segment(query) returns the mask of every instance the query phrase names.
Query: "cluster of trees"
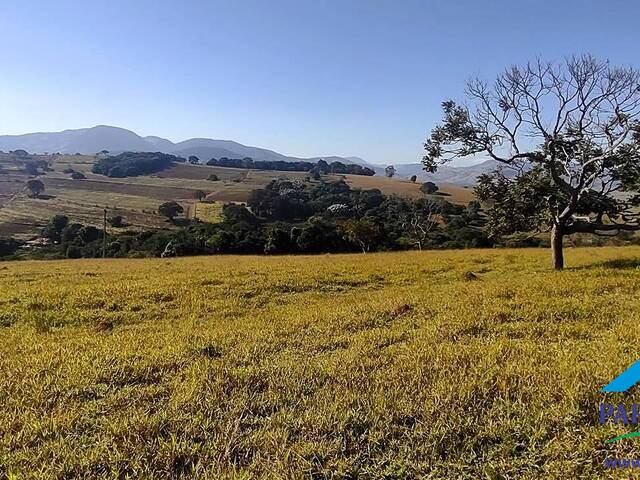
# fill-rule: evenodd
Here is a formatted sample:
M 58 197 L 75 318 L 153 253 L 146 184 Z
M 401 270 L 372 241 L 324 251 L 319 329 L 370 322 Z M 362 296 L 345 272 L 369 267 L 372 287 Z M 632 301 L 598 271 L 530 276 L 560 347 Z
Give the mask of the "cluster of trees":
M 466 207 L 452 204 L 440 199 L 430 200 L 426 198 L 411 200 L 385 195 L 378 190 L 353 190 L 344 181 L 312 183 L 281 179 L 271 182 L 266 188 L 253 192 L 246 205 L 228 204 L 223 207 L 223 221 L 217 224 L 189 221 L 180 229 L 150 232 L 125 232 L 106 234 L 105 254 L 110 257 L 139 256 L 173 256 L 224 253 L 265 254 L 347 252 L 364 252 L 408 249 L 485 247 L 493 245 L 483 232 L 483 220 L 478 202 L 473 202 Z M 98 228 L 72 223 L 65 216 L 55 216 L 44 229 L 42 235 L 55 243 L 54 248 L 59 256 L 67 258 L 102 256 L 104 232 Z M 161 213 L 169 218 L 177 214 L 176 205 L 166 203 Z
M 27 159 L 24 163 L 24 167 L 26 172 L 30 175 L 35 176 L 41 175 L 50 170 L 49 164 L 46 160 L 38 159 Z
M 185 163 L 185 158 L 159 152 L 125 152 L 118 155 L 99 159 L 92 168 L 93 173 L 119 178 L 133 176 L 145 175 L 161 171 L 169 167 L 175 163 Z
M 15 254 L 18 250 L 22 244 L 18 241 L 12 238 L 0 238 L 0 258 L 5 257 L 9 257 Z
M 151 174 L 165 169 L 176 163 L 182 163 L 199 164 L 199 158 L 191 155 L 187 160 L 181 157 L 159 152 L 125 152 L 118 155 L 99 158 L 92 168 L 92 172 L 112 177 L 124 177 Z M 335 173 L 340 174 L 351 174 L 372 176 L 376 173 L 371 169 L 355 164 L 347 164 L 337 161 L 329 163 L 322 159 L 315 163 L 303 161 L 296 162 L 276 161 L 255 161 L 249 157 L 241 159 L 232 159 L 225 157 L 218 159 L 212 158 L 206 164 L 210 166 L 266 170 L 310 172 L 314 178 L 318 179 L 321 174 Z
M 70 167 L 63 169 L 63 173 L 68 174 L 70 174 L 71 179 L 77 180 L 86 179 L 86 176 L 81 172 L 74 169 Z
M 225 157 L 218 159 L 212 158 L 206 164 L 211 166 L 266 170 L 310 172 L 320 174 L 336 173 L 339 174 L 351 174 L 371 176 L 376 175 L 373 170 L 357 164 L 347 164 L 337 161 L 329 163 L 322 159 L 315 163 L 303 161 L 294 162 L 280 161 L 256 161 L 249 157 L 241 159 L 232 159 Z
M 42 237 L 46 238 L 55 243 L 60 256 L 67 258 L 98 257 L 102 255 L 102 241 L 104 233 L 103 230 L 90 226 L 70 222 L 67 216 L 61 215 L 54 215 L 42 230 Z

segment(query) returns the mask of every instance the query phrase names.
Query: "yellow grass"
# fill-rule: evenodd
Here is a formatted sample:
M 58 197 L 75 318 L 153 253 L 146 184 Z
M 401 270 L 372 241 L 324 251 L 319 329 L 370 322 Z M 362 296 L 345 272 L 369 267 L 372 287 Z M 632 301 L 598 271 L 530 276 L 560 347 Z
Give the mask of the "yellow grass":
M 387 195 L 396 195 L 413 199 L 422 198 L 426 195 L 420 191 L 421 181 L 414 183 L 408 180 L 397 178 L 389 178 L 379 175 L 373 176 L 351 175 L 336 175 L 336 177 L 343 177 L 352 188 L 367 189 L 378 189 L 383 193 Z M 441 198 L 452 203 L 466 205 L 471 201 L 475 199 L 473 192 L 473 188 L 467 188 L 456 185 L 444 183 L 438 185 L 440 193 L 445 195 L 429 195 L 429 198 Z
M 210 223 L 216 223 L 222 220 L 222 203 L 207 203 L 199 202 L 196 207 L 196 216 L 199 220 Z
M 633 403 L 636 393 L 601 395 L 599 389 L 640 356 L 640 247 L 568 249 L 569 270 L 559 273 L 548 270 L 548 252 L 541 250 L 488 250 L 281 257 L 220 256 L 153 260 L 88 260 L 0 263 L 0 470 L 10 478 L 448 478 L 603 478 L 611 474 L 601 466 L 605 456 L 636 457 L 640 452 L 637 439 L 605 445 L 605 440 L 632 427 L 599 427 L 596 407 L 601 400 Z M 479 280 L 464 281 L 467 271 L 475 272 Z

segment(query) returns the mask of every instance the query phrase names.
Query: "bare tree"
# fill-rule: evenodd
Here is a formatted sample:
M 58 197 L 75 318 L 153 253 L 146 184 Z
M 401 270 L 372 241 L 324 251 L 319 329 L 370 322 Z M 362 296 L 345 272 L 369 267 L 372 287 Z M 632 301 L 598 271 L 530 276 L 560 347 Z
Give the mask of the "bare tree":
M 436 227 L 440 218 L 441 210 L 440 206 L 437 202 L 420 200 L 412 203 L 410 209 L 402 218 L 401 226 L 406 236 L 413 245 L 417 246 L 421 251 L 428 237 L 429 233 Z
M 553 268 L 562 269 L 564 265 L 562 245 L 564 236 L 580 232 L 608 235 L 640 229 L 639 214 L 640 197 L 636 193 L 640 184 L 640 73 L 632 67 L 616 67 L 588 55 L 569 57 L 557 64 L 539 60 L 521 67 L 513 66 L 498 76 L 492 85 L 477 78 L 467 82 L 468 105 L 460 105 L 452 101 L 443 102 L 444 122 L 434 129 L 425 144 L 426 154 L 422 160 L 426 170 L 432 172 L 441 165 L 455 158 L 479 154 L 487 155 L 505 167 L 480 178 L 476 192 L 481 199 L 492 201 L 489 225 L 495 235 L 527 230 L 551 231 Z

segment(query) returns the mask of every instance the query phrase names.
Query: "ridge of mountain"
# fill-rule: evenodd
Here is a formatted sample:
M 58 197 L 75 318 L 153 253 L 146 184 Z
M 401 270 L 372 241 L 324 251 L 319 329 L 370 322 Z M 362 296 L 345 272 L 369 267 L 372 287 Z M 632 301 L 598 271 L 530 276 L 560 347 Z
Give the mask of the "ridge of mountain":
M 250 157 L 257 161 L 316 162 L 323 159 L 329 163 L 337 161 L 347 164 L 355 163 L 372 169 L 378 174 L 384 174 L 384 167 L 372 164 L 357 156 L 317 156 L 308 158 L 288 156 L 269 149 L 245 145 L 232 140 L 221 140 L 206 138 L 193 138 L 175 143 L 165 138 L 154 136 L 141 136 L 127 129 L 105 125 L 99 125 L 90 128 L 72 129 L 56 132 L 39 132 L 20 135 L 0 135 L 0 151 L 23 149 L 31 153 L 39 153 L 94 154 L 103 150 L 115 153 L 126 151 L 158 151 L 184 157 L 195 156 L 203 163 L 212 158 L 239 158 Z M 436 173 L 431 174 L 424 171 L 420 163 L 395 164 L 396 174 L 401 177 L 408 177 L 415 175 L 422 181 L 432 181 L 436 183 L 450 183 L 462 185 L 471 185 L 475 183 L 478 176 L 496 168 L 497 163 L 491 159 L 474 165 L 462 167 L 441 166 Z

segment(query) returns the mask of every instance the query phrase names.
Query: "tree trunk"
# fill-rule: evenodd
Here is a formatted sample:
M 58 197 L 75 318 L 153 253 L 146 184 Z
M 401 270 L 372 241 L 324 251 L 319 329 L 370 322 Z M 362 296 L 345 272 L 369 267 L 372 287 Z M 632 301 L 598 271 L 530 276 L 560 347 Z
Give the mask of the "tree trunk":
M 563 245 L 563 237 L 564 235 L 560 227 L 556 225 L 552 229 L 551 236 L 552 259 L 554 270 L 561 270 L 564 268 Z

